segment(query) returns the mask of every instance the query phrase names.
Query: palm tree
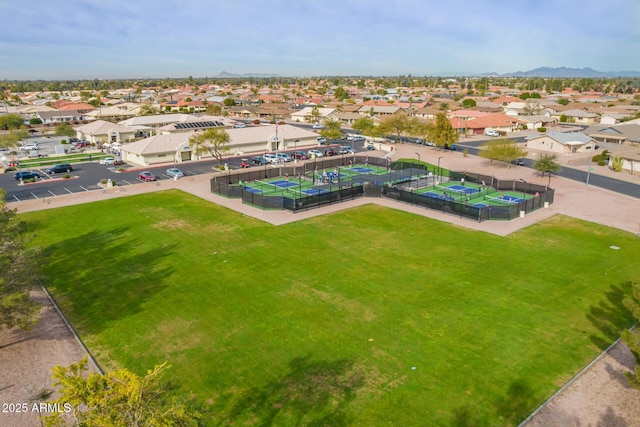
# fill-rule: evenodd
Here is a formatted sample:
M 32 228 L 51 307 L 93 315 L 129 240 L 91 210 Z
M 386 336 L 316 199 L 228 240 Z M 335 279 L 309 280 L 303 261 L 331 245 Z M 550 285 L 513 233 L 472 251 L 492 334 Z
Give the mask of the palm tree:
M 551 172 L 556 173 L 560 171 L 561 167 L 557 160 L 557 154 L 551 153 L 545 153 L 536 160 L 534 164 L 534 169 L 541 173 L 542 177 L 546 172 L 549 178 L 548 180 L 547 189 L 550 186 Z

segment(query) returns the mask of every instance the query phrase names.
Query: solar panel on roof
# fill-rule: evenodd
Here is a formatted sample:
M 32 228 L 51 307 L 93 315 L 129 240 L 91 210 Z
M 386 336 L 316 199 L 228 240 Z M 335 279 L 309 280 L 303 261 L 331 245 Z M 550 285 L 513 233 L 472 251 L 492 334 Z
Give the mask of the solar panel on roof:
M 174 124 L 176 129 L 198 129 L 203 128 L 220 127 L 225 125 L 221 122 L 217 121 L 205 121 L 203 122 L 196 122 L 178 123 Z

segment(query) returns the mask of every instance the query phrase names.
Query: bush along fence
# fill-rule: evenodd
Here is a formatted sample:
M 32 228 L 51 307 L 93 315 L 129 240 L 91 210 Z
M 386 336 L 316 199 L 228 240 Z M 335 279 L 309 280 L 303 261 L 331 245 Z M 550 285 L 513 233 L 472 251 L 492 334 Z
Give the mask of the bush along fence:
M 408 162 L 391 162 L 389 158 L 371 157 L 360 155 L 345 155 L 310 160 L 304 162 L 262 166 L 219 173 L 210 180 L 211 192 L 230 198 L 241 198 L 244 203 L 262 209 L 288 210 L 294 212 L 342 202 L 359 197 L 384 197 L 481 222 L 487 220 L 510 220 L 553 204 L 554 189 L 521 180 L 501 180 L 493 176 L 467 172 L 449 171 L 426 165 Z M 520 194 L 519 201 L 510 203 L 471 203 L 463 197 L 438 197 L 431 192 L 415 191 L 462 180 L 468 183 L 474 183 L 481 188 L 473 196 L 487 196 L 492 192 L 508 192 Z M 268 191 L 251 191 L 250 183 L 270 180 L 286 176 L 291 183 L 288 187 L 280 189 L 275 188 Z M 355 166 L 358 171 L 347 176 L 339 172 L 337 180 L 319 182 L 315 177 L 324 170 L 339 170 Z M 312 194 L 302 191 L 304 182 L 313 180 Z

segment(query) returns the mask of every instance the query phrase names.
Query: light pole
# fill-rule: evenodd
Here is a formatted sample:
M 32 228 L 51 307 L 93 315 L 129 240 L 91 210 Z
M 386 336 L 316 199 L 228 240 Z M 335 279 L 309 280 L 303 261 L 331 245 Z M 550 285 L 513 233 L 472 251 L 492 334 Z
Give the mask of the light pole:
M 588 171 L 586 181 L 586 186 L 590 185 L 589 184 L 590 175 L 591 167 L 592 158 L 590 154 L 589 156 Z M 550 177 L 550 172 L 548 172 L 549 174 Z M 550 182 L 550 179 L 549 180 Z
M 523 193 L 523 200 L 526 207 L 526 191 L 525 193 L 527 181 L 521 178 L 520 177 L 520 181 L 522 181 L 524 183 L 522 191 Z
M 417 156 L 419 165 L 420 164 L 421 162 L 421 158 L 420 153 L 416 152 L 415 153 Z M 417 182 L 419 182 L 420 176 L 420 175 L 418 172 Z M 418 165 L 418 170 L 419 168 L 419 167 Z M 417 184 L 416 185 L 417 187 Z
M 439 158 L 438 156 L 437 169 L 437 175 L 436 173 L 438 184 L 440 183 L 440 172 L 441 174 L 440 165 L 440 160 L 445 156 L 440 156 Z

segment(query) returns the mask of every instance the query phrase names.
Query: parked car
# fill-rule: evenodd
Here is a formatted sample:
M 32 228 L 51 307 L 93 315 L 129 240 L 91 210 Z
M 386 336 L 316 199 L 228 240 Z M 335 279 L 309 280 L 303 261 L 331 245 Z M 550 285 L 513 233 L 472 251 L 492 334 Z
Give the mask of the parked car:
M 444 147 L 444 149 L 454 151 L 458 150 L 456 144 L 445 144 Z
M 232 127 L 237 128 L 245 128 L 246 126 L 246 124 L 242 123 L 237 123 Z
M 355 150 L 350 146 L 340 146 L 338 151 L 339 151 L 340 154 L 354 154 L 355 152 Z
M 304 160 L 308 159 L 308 157 L 306 153 L 302 151 L 295 151 L 290 155 L 295 159 Z
M 337 155 L 340 153 L 335 148 L 331 147 L 324 151 L 324 155 L 327 156 L 332 156 Z
M 37 180 L 38 178 L 42 178 L 41 174 L 35 171 L 23 171 L 19 172 L 14 173 L 14 179 L 17 181 L 23 181 L 31 179 Z
M 360 135 L 352 135 L 354 134 L 347 136 L 347 140 L 350 141 L 358 142 L 361 141 L 365 141 L 366 139 L 364 136 Z
M 515 159 L 511 161 L 512 164 L 517 165 L 523 166 L 524 164 L 524 160 L 522 159 Z
M 492 130 L 488 129 L 490 130 L 485 130 L 484 134 L 487 136 L 496 137 L 500 136 L 500 134 L 499 132 L 495 130 Z
M 255 165 L 263 165 L 269 162 L 262 156 L 255 156 L 251 158 L 251 163 Z
M 184 176 L 184 173 L 180 170 L 176 168 L 171 168 L 166 170 L 166 175 L 172 178 L 180 178 Z
M 320 144 L 325 144 L 327 143 L 327 139 L 324 137 L 317 137 L 317 142 Z
M 241 160 L 240 167 L 243 168 L 248 168 L 252 165 L 249 162 L 249 160 L 245 158 L 244 158 L 242 159 Z
M 157 179 L 155 175 L 148 171 L 143 171 L 138 174 L 138 179 L 145 182 L 156 181 Z
M 73 169 L 71 165 L 69 164 L 57 164 L 45 169 L 45 173 L 50 174 L 63 173 L 67 173 L 72 171 Z
M 320 157 L 324 157 L 323 153 L 321 151 L 314 149 L 308 151 L 308 156 L 309 158 Z
M 20 151 L 36 151 L 40 149 L 39 145 L 36 143 L 29 143 L 31 144 L 26 144 L 20 147 Z
M 102 165 L 114 165 L 116 160 L 114 157 L 106 157 L 108 158 L 103 158 L 99 160 L 99 164 Z
M 277 153 L 278 158 L 283 161 L 286 162 L 291 162 L 293 159 L 289 154 L 285 153 Z
M 314 129 L 324 129 L 324 126 L 319 123 L 314 123 L 313 128 Z
M 268 153 L 263 156 L 267 163 L 278 163 L 279 161 L 278 155 L 277 157 L 276 154 L 271 153 Z

